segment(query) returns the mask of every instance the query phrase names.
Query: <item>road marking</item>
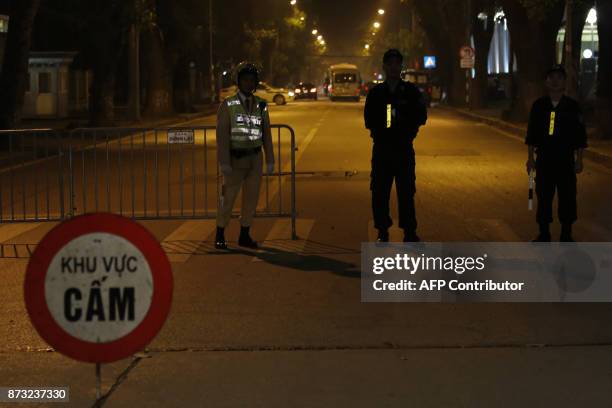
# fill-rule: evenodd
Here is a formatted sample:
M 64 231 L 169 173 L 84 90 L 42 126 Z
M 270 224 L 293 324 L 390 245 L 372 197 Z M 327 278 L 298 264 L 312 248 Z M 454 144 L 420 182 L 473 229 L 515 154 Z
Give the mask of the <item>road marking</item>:
M 314 219 L 296 219 L 296 230 L 299 240 L 291 240 L 291 219 L 279 219 L 274 223 L 272 228 L 267 235 L 264 241 L 262 251 L 266 248 L 277 249 L 284 251 L 298 254 L 303 252 L 306 244 L 314 225 L 315 221 Z M 263 262 L 263 260 L 257 257 L 253 257 L 251 262 Z
M 315 125 L 310 131 L 302 142 L 298 147 L 298 150 L 296 154 L 295 161 L 296 167 L 302 156 L 314 139 L 317 133 L 330 111 L 331 110 L 326 110 L 325 112 L 319 120 Z M 291 161 L 285 164 L 283 171 L 287 172 L 291 171 Z
M 0 226 L 0 242 L 6 243 L 16 237 L 30 231 L 35 229 L 41 225 L 41 223 L 17 223 L 13 224 L 7 224 Z
M 167 253 L 171 263 L 185 263 L 196 253 L 202 241 L 206 240 L 216 229 L 216 220 L 190 220 L 182 224 L 162 241 L 162 246 Z

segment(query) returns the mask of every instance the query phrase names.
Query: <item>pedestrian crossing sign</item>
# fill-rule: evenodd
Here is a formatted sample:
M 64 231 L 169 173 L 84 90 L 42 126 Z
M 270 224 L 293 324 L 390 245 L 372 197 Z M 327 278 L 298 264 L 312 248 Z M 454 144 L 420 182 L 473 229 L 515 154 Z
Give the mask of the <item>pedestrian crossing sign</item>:
M 435 69 L 437 66 L 436 60 L 436 56 L 425 56 L 424 59 L 424 67 L 427 69 Z

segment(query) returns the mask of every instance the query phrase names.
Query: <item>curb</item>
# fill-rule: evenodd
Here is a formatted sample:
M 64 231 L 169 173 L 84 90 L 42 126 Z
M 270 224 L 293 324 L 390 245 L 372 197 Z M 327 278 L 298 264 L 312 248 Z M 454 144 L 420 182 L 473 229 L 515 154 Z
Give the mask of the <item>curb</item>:
M 448 106 L 439 106 L 443 109 L 454 112 L 466 118 L 477 121 L 508 132 L 522 139 L 526 132 L 526 126 L 522 126 L 510 123 L 499 119 L 483 116 L 463 109 L 455 108 Z M 583 153 L 585 157 L 609 167 L 612 167 L 612 155 L 595 148 L 590 147 L 585 149 Z

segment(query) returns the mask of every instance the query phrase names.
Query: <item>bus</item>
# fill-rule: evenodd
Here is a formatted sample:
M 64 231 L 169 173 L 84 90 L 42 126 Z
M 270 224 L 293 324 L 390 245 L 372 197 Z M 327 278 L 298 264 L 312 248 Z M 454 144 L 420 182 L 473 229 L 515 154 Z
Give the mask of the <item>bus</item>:
M 343 63 L 330 66 L 327 75 L 329 79 L 328 94 L 331 101 L 347 99 L 359 102 L 361 94 L 361 76 L 358 67 L 352 64 Z

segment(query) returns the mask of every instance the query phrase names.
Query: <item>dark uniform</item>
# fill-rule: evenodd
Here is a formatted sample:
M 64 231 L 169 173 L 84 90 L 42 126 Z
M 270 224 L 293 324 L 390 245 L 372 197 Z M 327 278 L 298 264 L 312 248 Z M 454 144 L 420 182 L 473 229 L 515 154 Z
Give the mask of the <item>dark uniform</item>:
M 587 137 L 581 109 L 579 103 L 570 97 L 563 96 L 555 108 L 550 97 L 546 96 L 535 101 L 531 110 L 527 135 L 525 143 L 536 148 L 536 192 L 538 199 L 536 221 L 541 225 L 547 225 L 553 221 L 553 213 L 552 204 L 556 190 L 558 193 L 558 216 L 561 223 L 570 227 L 577 219 L 576 191 L 575 150 L 587 148 Z
M 393 223 L 389 213 L 389 202 L 392 185 L 395 178 L 399 211 L 399 227 L 407 231 L 416 232 L 417 222 L 415 212 L 414 197 L 416 190 L 414 139 L 417 135 L 419 128 L 427 122 L 427 111 L 424 100 L 418 88 L 409 82 L 400 81 L 393 92 L 387 82 L 378 85 L 371 89 L 366 100 L 364 115 L 366 128 L 370 130 L 373 141 L 371 183 L 373 215 L 376 230 L 387 230 Z

